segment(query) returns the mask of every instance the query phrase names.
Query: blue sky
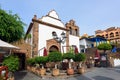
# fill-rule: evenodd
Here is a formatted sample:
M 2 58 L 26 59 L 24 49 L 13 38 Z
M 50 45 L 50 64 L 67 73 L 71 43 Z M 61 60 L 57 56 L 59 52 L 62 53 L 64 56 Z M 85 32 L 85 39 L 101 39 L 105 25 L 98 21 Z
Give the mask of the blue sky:
M 27 24 L 26 28 L 25 26 L 25 32 L 28 27 L 29 23 L 30 23 L 32 18 L 33 18 L 34 14 L 36 14 L 38 18 L 42 18 L 40 17 L 44 16 L 50 11 L 54 9 L 58 14 L 60 19 L 61 19 L 64 24 L 70 20 L 70 19 L 74 19 L 76 21 L 76 25 L 80 27 L 80 35 L 84 35 L 82 34 L 86 33 L 90 35 L 94 35 L 96 30 L 100 29 L 103 30 L 108 28 L 109 27 L 114 27 L 112 26 L 120 27 L 120 0 L 0 0 L 0 4 L 1 8 L 7 11 L 11 10 L 13 13 L 17 13 L 21 18 L 23 22 Z

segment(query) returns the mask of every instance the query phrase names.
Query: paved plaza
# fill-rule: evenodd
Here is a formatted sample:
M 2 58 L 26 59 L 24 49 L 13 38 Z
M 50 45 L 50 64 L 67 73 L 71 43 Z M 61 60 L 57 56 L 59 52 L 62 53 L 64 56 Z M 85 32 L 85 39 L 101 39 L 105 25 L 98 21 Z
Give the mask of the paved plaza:
M 26 71 L 20 71 L 15 73 L 15 80 L 120 80 L 120 68 L 95 68 L 91 70 L 89 70 L 84 74 L 83 75 L 77 74 L 69 76 L 65 75 L 56 77 L 50 76 L 46 76 L 42 78 L 30 72 Z

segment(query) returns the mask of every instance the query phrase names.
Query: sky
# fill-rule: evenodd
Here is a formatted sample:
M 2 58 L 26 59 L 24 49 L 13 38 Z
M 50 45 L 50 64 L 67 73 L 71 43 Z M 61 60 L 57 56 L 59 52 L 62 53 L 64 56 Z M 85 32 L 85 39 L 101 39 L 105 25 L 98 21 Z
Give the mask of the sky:
M 59 16 L 59 17 L 64 24 L 66 24 L 69 20 L 73 19 L 76 23 L 77 27 L 78 25 L 80 29 L 80 36 L 86 33 L 89 35 L 94 35 L 96 30 L 104 30 L 110 27 L 120 27 L 120 0 L 0 0 L 0 5 L 1 9 L 6 10 L 4 11 L 8 11 L 10 10 L 15 14 L 17 13 L 21 19 L 25 24 L 28 24 L 25 27 L 25 33 L 34 15 L 37 15 L 38 18 L 42 18 L 40 17 L 47 15 L 49 11 L 54 10 L 56 11 Z

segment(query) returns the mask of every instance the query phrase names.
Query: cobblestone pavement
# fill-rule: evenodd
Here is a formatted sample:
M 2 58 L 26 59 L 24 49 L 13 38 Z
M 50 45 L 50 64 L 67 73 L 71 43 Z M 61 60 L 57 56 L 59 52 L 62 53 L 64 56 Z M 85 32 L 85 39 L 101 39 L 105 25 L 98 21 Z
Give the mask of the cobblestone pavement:
M 15 80 L 92 80 L 82 75 L 78 74 L 69 76 L 67 75 L 63 75 L 55 77 L 51 76 L 50 74 L 47 76 L 45 76 L 41 77 L 34 74 L 25 70 L 23 71 L 19 71 L 15 73 Z
M 91 70 L 89 70 L 84 74 L 82 75 L 78 74 L 69 76 L 65 75 L 56 77 L 50 76 L 48 76 L 40 77 L 30 72 L 24 71 L 16 72 L 15 75 L 15 80 L 120 80 L 120 73 L 118 69 L 114 68 L 95 68 Z

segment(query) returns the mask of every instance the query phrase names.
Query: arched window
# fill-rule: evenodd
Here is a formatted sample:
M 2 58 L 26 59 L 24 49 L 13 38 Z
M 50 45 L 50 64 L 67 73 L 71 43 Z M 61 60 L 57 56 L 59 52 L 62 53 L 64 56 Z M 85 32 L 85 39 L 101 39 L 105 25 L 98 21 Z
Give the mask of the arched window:
M 119 33 L 118 32 L 114 33 L 117 35 L 115 36 L 119 36 Z
M 52 34 L 53 38 L 57 38 L 57 35 L 55 31 L 53 31 Z
M 78 31 L 79 30 L 75 29 L 75 35 L 78 36 Z
M 108 38 L 108 34 L 106 34 L 106 38 Z
M 110 35 L 110 37 L 114 37 L 114 33 L 111 32 Z
M 104 35 L 101 36 L 104 37 Z
M 72 34 L 72 28 L 70 26 L 69 30 L 70 29 L 69 33 Z

